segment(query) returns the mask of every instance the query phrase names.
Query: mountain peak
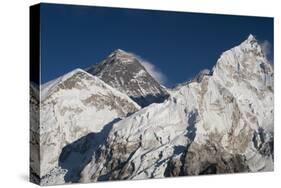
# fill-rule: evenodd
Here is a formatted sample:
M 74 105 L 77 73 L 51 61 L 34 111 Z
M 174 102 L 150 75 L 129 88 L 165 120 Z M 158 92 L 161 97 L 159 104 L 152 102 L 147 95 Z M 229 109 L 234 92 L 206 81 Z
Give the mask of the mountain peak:
M 119 53 L 127 53 L 127 52 L 121 49 L 117 49 L 112 52 L 116 54 L 117 53 L 121 54 Z
M 46 83 L 42 85 L 41 86 L 41 99 L 43 100 L 48 96 L 60 85 L 65 85 L 65 81 L 66 82 L 73 79 L 76 81 L 72 83 L 74 84 L 80 80 L 84 79 L 86 77 L 89 79 L 98 79 L 91 74 L 90 74 L 84 70 L 79 68 L 77 68 L 57 78 Z
M 248 53 L 252 53 L 257 57 L 266 58 L 262 50 L 262 48 L 257 39 L 251 34 L 250 34 L 246 40 L 239 45 L 239 46 L 243 51 Z
M 256 41 L 256 38 L 251 34 L 250 33 L 247 39 L 247 41 Z
M 138 104 L 143 107 L 147 106 L 152 103 L 159 103 L 164 101 L 169 95 L 165 89 L 151 76 L 143 66 L 138 58 L 132 53 L 126 52 L 120 49 L 117 49 L 110 54 L 105 60 L 98 64 L 85 70 L 91 74 L 98 77 L 106 83 L 132 98 Z
M 135 59 L 135 58 L 134 54 L 133 54 L 121 49 L 117 49 L 113 51 L 109 56 L 109 57 L 113 57 L 118 59 L 121 58 L 126 58 Z
M 258 41 L 257 40 L 254 36 L 255 35 L 250 34 L 249 35 L 246 40 L 244 40 L 241 44 L 241 45 L 247 47 L 245 46 L 249 47 L 253 47 L 258 45 Z
M 256 39 L 251 33 L 248 38 L 239 45 L 231 49 L 224 52 L 219 59 L 217 63 L 213 68 L 213 72 L 215 72 L 215 76 L 219 76 L 221 80 L 222 80 L 226 83 L 230 83 L 235 81 L 242 82 L 242 80 L 247 80 L 248 84 L 251 84 L 251 87 L 267 89 L 267 87 L 272 88 L 272 76 L 273 70 L 266 57 L 263 51 L 261 46 Z

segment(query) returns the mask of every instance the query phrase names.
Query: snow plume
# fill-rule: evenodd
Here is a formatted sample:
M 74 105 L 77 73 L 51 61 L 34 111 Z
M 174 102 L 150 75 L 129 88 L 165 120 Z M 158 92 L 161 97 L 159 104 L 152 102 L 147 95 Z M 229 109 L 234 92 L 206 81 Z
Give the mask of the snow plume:
M 267 40 L 265 40 L 260 43 L 262 50 L 264 54 L 268 59 L 270 63 L 274 63 L 272 61 L 271 54 L 272 56 L 272 44 Z
M 151 76 L 157 81 L 161 84 L 163 85 L 167 84 L 167 76 L 158 69 L 155 65 L 148 61 L 143 59 L 143 58 L 140 57 L 135 55 L 138 59 L 140 62 Z

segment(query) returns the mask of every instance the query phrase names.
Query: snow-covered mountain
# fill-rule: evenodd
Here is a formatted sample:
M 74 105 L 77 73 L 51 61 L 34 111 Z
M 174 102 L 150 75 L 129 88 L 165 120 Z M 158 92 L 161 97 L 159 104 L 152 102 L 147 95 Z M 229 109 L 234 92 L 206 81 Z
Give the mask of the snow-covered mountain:
M 131 97 L 138 104 L 143 107 L 147 106 L 153 103 L 160 103 L 164 101 L 169 95 L 165 88 L 158 83 L 147 71 L 143 66 L 138 58 L 134 54 L 126 52 L 120 49 L 117 49 L 108 56 L 105 60 L 86 69 L 90 73 L 98 77 L 106 83 Z
M 274 106 L 273 67 L 267 60 L 257 40 L 251 35 L 239 45 L 223 53 L 211 71 L 203 70 L 194 79 L 169 90 L 169 97 L 161 103 L 153 103 L 141 109 L 129 96 L 137 95 L 146 96 L 136 91 L 143 91 L 144 87 L 124 86 L 131 83 L 130 79 L 136 69 L 145 71 L 144 67 L 139 68 L 139 63 L 132 62 L 131 54 L 118 50 L 113 53 L 103 62 L 92 69 L 86 70 L 99 77 L 93 76 L 81 70 L 76 70 L 56 80 L 44 85 L 41 92 L 40 122 L 41 170 L 41 184 L 46 185 L 68 182 L 90 182 L 112 180 L 155 178 L 190 175 L 269 171 L 273 170 L 274 155 L 273 150 L 273 126 Z M 141 82 L 153 80 L 153 84 L 148 83 L 144 84 L 150 86 L 154 84 L 154 79 L 143 79 L 140 75 Z M 125 78 L 124 70 L 128 75 L 132 71 L 129 78 Z M 136 77 L 134 82 L 140 83 Z M 130 95 L 130 87 L 134 93 Z
M 98 132 L 107 127 L 109 128 L 112 124 L 140 109 L 140 107 L 126 95 L 108 85 L 98 78 L 80 69 L 75 69 L 75 70 L 59 78 L 41 86 L 40 107 L 40 175 L 42 184 L 48 184 L 64 182 L 64 177 L 65 171 L 60 167 L 64 165 L 61 163 L 59 158 L 63 148 L 68 144 L 92 132 Z M 100 135 L 101 139 L 105 135 Z
M 222 54 L 212 71 L 212 74 L 200 74 L 200 78 L 178 88 L 173 92 L 168 100 L 160 104 L 153 104 L 137 112 L 131 116 L 115 124 L 108 136 L 107 142 L 101 150 L 99 156 L 92 160 L 81 173 L 81 182 L 126 179 L 140 179 L 147 178 L 218 173 L 248 172 L 267 171 L 273 170 L 273 71 L 255 38 L 251 34 L 248 39 L 241 44 Z

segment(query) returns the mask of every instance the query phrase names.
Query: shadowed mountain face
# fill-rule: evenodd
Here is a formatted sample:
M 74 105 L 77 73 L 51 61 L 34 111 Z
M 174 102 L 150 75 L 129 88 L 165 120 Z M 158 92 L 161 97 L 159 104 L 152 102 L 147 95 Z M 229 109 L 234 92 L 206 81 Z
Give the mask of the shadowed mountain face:
M 72 143 L 67 145 L 63 148 L 61 153 L 59 157 L 59 166 L 62 168 L 67 170 L 67 172 L 64 177 L 65 182 L 78 182 L 80 179 L 80 174 L 81 172 L 88 163 L 92 160 L 92 155 L 97 155 L 94 157 L 98 158 L 98 151 L 103 144 L 104 144 L 107 137 L 114 123 L 120 121 L 120 118 L 116 118 L 104 126 L 102 130 L 99 132 L 94 132 L 82 137 L 76 141 Z
M 106 83 L 122 92 L 126 94 L 138 104 L 142 107 L 148 106 L 153 103 L 160 103 L 167 99 L 169 95 L 165 88 L 158 83 L 146 70 L 142 65 L 140 61 L 132 54 L 119 49 L 109 55 L 105 60 L 98 64 L 93 66 L 86 69 L 89 73 L 98 77 Z

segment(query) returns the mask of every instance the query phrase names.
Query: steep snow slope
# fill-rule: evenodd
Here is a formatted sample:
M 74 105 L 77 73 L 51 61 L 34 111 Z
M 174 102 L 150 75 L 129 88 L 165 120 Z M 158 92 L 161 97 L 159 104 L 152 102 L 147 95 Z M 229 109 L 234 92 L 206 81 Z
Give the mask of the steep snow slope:
M 98 64 L 88 68 L 87 72 L 97 76 L 102 80 L 113 87 L 126 94 L 134 100 L 138 104 L 143 107 L 147 106 L 152 103 L 160 103 L 164 101 L 169 95 L 165 89 L 151 76 L 141 64 L 139 60 L 132 54 L 119 49 L 111 53 L 105 60 Z
M 93 160 L 82 170 L 80 182 L 98 181 L 120 179 L 136 179 L 171 176 L 192 175 L 216 173 L 245 172 L 252 172 L 273 170 L 273 69 L 267 60 L 255 38 L 251 34 L 246 41 L 222 54 L 217 63 L 211 72 L 200 74 L 199 78 L 180 86 L 173 91 L 169 99 L 160 104 L 153 104 L 114 124 L 103 147 L 93 154 Z M 88 142 L 84 142 L 73 148 L 77 150 L 82 146 L 86 146 Z
M 90 133 L 96 132 L 97 133 L 104 129 L 105 126 L 109 126 L 113 122 L 115 122 L 140 109 L 138 105 L 127 96 L 108 85 L 98 78 L 80 69 L 77 69 L 41 87 L 40 118 L 40 160 L 41 164 L 40 169 L 41 184 L 56 184 L 63 183 L 67 175 L 75 176 L 75 174 L 70 174 L 72 169 L 63 169 L 59 166 L 65 167 L 66 164 L 61 163 L 60 156 L 63 148 L 68 144 Z

